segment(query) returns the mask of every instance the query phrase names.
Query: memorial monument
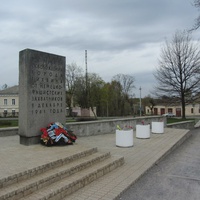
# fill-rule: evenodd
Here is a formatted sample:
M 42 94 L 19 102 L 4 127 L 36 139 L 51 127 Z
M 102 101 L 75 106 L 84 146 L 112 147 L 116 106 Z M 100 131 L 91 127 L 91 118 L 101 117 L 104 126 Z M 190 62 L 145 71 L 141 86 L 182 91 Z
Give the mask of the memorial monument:
M 30 49 L 26 49 L 19 52 L 19 128 L 20 144 L 26 145 L 30 145 L 39 143 L 41 134 L 40 128 L 46 127 L 49 123 L 54 122 L 60 122 L 65 124 L 66 116 L 66 108 L 65 75 L 65 57 L 57 55 L 39 51 Z

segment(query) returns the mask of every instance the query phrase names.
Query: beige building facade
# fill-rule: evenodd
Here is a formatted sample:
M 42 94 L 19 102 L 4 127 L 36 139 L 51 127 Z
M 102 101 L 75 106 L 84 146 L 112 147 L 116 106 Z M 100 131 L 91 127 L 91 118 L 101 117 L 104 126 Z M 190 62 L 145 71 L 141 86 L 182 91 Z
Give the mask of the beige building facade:
M 182 115 L 182 109 L 181 105 L 174 106 L 170 106 L 156 105 L 156 107 L 155 105 L 151 114 L 151 112 L 150 108 L 146 106 L 145 108 L 147 116 L 148 115 L 152 114 L 155 115 L 161 115 L 169 112 L 170 113 L 174 113 L 177 117 L 181 117 Z M 186 105 L 185 110 L 185 115 L 190 117 L 195 116 L 199 116 L 200 114 L 200 104 L 198 103 L 194 104 L 192 104 Z
M 14 86 L 0 91 L 0 117 L 17 117 L 19 114 L 19 97 L 18 92 L 19 94 L 18 87 L 19 86 Z

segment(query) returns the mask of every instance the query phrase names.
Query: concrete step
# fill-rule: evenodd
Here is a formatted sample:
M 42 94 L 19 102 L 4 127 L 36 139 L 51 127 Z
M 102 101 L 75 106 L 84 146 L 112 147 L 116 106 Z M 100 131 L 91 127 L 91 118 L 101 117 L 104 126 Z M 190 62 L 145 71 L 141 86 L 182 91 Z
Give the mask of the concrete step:
M 74 174 L 69 177 L 63 178 L 63 179 L 53 183 L 50 185 L 43 188 L 39 189 L 34 193 L 23 198 L 19 198 L 17 199 L 26 200 L 36 200 L 34 199 L 41 200 L 60 200 L 82 188 L 92 182 L 103 176 L 122 165 L 123 165 L 124 161 L 124 159 L 125 158 L 116 156 L 106 159 L 99 163 L 97 163 L 90 167 L 78 172 Z
M 98 151 L 97 148 L 92 148 L 87 150 L 78 152 L 75 154 L 68 156 L 65 157 L 65 158 L 53 161 L 43 165 L 36 167 L 33 168 L 23 172 L 9 176 L 5 178 L 0 179 L 0 189 L 16 183 L 19 183 L 20 181 L 28 179 L 36 175 L 42 174 L 45 171 L 47 171 L 58 167 L 76 160 L 87 156 L 97 152 Z
M 21 198 L 26 199 L 26 195 L 28 199 L 39 199 L 39 197 L 35 198 L 35 194 L 33 193 L 37 193 L 40 191 L 44 192 L 44 190 L 48 192 L 44 194 L 52 195 L 52 189 L 50 189 L 51 185 L 54 184 L 58 185 L 58 184 L 66 179 L 71 180 L 70 187 L 72 187 L 77 184 L 77 181 L 85 182 L 84 185 L 90 182 L 87 178 L 82 176 L 74 182 L 72 178 L 76 176 L 75 174 L 80 174 L 85 171 L 93 170 L 93 166 L 102 166 L 104 162 L 104 167 L 100 167 L 100 174 L 104 175 L 103 169 L 109 171 L 108 167 L 109 165 L 111 169 L 116 167 L 111 166 L 110 162 L 111 160 L 112 165 L 119 165 L 123 164 L 123 157 L 120 164 L 118 163 L 119 161 L 113 160 L 109 158 L 111 157 L 110 153 L 105 153 L 103 154 L 98 152 L 96 147 L 88 150 L 74 154 L 63 159 L 58 160 L 26 171 L 1 180 L 0 200 L 5 199 L 16 200 Z M 57 195 L 62 190 L 60 189 L 53 192 Z M 94 170 L 93 175 L 97 178 L 99 177 L 95 175 L 97 171 Z M 89 176 L 92 175 L 88 172 Z M 3 184 L 3 180 L 7 180 L 4 182 Z M 29 194 L 33 194 L 28 197 Z M 72 189 L 69 191 L 73 191 Z
M 10 176 L 0 180 L 0 199 L 18 199 L 18 195 L 19 196 L 26 194 L 27 195 L 35 191 L 39 187 L 43 187 L 53 181 L 58 179 L 62 176 L 67 176 L 77 171 L 85 168 L 92 164 L 92 163 L 99 162 L 103 159 L 110 157 L 110 153 L 104 154 L 103 155 L 98 153 L 97 148 L 92 148 L 87 150 L 86 150 L 58 160 L 56 160 L 47 164 L 33 168 L 29 170 Z
M 65 165 L 46 171 L 39 175 L 34 176 L 29 179 L 26 179 L 16 184 L 8 186 L 1 191 L 0 190 L 0 199 L 2 198 L 1 197 L 5 198 L 14 198 L 13 195 L 17 199 L 18 196 L 27 195 L 38 190 L 38 188 L 42 188 L 49 185 L 54 182 L 58 181 L 75 173 L 88 167 L 92 166 L 92 165 L 110 157 L 110 153 L 100 154 L 97 152 L 95 153 L 86 157 L 81 158 Z

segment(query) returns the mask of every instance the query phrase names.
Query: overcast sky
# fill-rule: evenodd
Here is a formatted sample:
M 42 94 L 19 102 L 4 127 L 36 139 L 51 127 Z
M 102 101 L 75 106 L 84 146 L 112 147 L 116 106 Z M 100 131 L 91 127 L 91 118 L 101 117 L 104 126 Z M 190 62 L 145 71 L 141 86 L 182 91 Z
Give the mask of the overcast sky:
M 85 50 L 87 50 L 87 54 L 88 72 L 97 73 L 105 82 L 110 82 L 113 76 L 120 73 L 133 75 L 135 78 L 135 96 L 139 97 L 139 87 L 142 86 L 141 95 L 143 96 L 148 95 L 155 84 L 155 80 L 152 73 L 157 66 L 161 48 L 164 43 L 165 39 L 171 39 L 176 30 L 181 30 L 190 29 L 193 25 L 195 20 L 200 12 L 192 5 L 193 0 L 2 0 L 0 8 L 0 25 L 1 29 L 0 34 L 0 87 L 4 84 L 11 86 L 18 84 L 18 73 L 19 51 L 28 48 L 65 56 L 67 65 L 74 62 L 85 70 Z M 193 39 L 199 39 L 200 35 L 200 30 L 193 32 Z

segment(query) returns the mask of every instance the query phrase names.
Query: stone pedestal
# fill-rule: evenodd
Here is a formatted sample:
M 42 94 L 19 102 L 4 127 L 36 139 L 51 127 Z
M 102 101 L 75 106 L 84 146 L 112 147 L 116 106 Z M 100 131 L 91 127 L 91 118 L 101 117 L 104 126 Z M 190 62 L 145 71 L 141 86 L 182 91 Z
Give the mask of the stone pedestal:
M 116 130 L 116 146 L 121 147 L 132 147 L 133 145 L 133 130 L 131 129 L 129 130 Z
M 29 145 L 38 143 L 41 133 L 40 128 L 46 127 L 49 123 L 59 121 L 57 122 L 65 123 L 66 104 L 65 91 L 65 57 L 61 56 L 38 51 L 29 49 L 25 49 L 19 53 L 19 129 L 20 143 L 25 145 Z

